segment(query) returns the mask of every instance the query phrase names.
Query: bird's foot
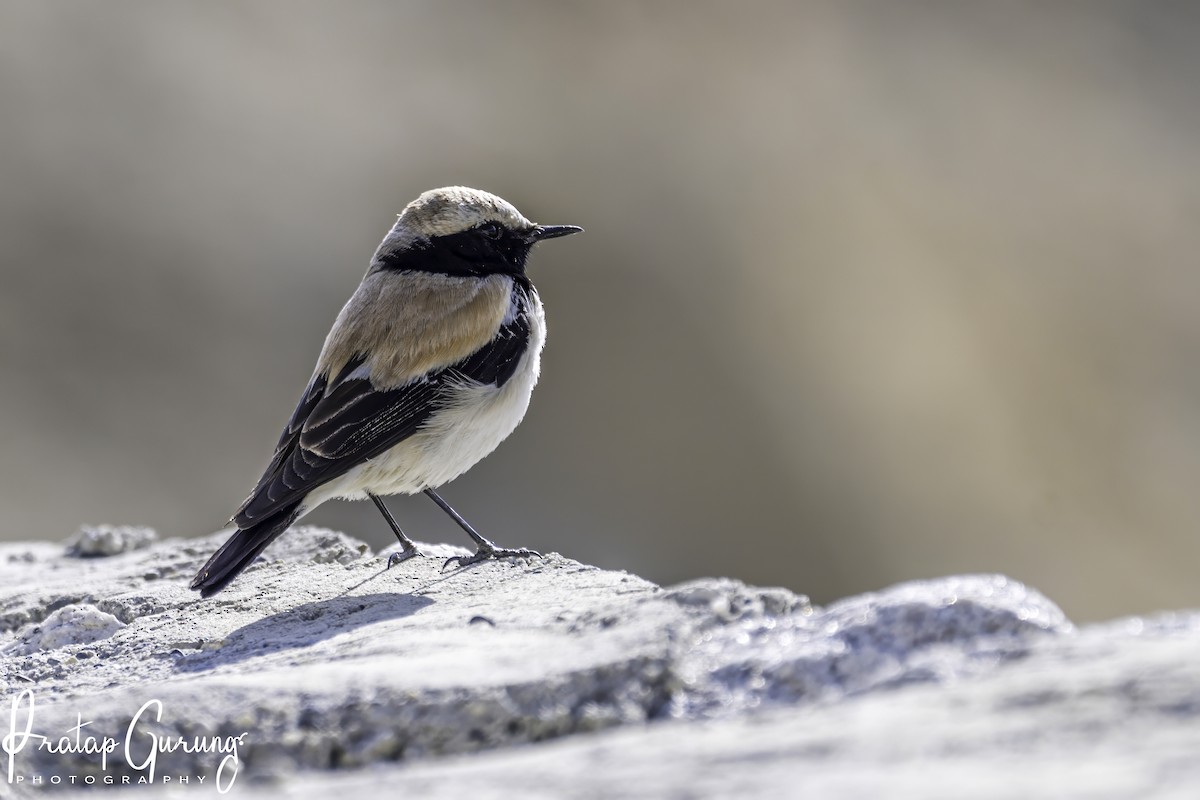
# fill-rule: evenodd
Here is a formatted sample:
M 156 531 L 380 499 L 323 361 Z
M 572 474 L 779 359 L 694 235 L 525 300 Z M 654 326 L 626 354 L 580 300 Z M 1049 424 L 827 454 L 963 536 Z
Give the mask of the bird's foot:
M 447 559 L 442 568 L 443 572 L 453 563 L 457 562 L 459 568 L 463 568 L 488 559 L 543 557 L 540 552 L 525 548 L 510 549 L 497 547 L 492 543 L 485 540 L 472 556 L 455 556 Z
M 418 549 L 414 546 L 410 546 L 389 555 L 386 569 L 390 569 L 393 566 L 409 559 L 413 557 L 422 555 Z

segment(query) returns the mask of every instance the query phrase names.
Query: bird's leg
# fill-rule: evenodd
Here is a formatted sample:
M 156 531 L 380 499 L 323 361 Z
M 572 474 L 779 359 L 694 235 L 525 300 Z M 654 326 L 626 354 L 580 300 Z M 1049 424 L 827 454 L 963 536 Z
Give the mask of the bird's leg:
M 389 556 L 387 568 L 420 554 L 414 543 L 402 530 L 384 504 L 381 498 L 369 492 L 368 495 L 382 514 L 396 536 L 402 547 L 401 551 L 393 553 Z
M 431 488 L 425 488 L 424 493 L 429 497 L 461 527 L 477 544 L 477 550 L 472 556 L 466 557 L 458 556 L 449 558 L 443 565 L 443 570 L 453 562 L 458 562 L 459 566 L 464 567 L 491 558 L 529 557 L 533 556 L 542 557 L 539 552 L 527 548 L 511 549 L 499 548 L 492 542 L 481 535 L 437 493 Z

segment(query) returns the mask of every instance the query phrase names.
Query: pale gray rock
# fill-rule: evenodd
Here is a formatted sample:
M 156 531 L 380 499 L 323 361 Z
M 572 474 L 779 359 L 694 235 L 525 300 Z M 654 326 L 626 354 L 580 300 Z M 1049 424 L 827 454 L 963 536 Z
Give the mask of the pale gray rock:
M 106 557 L 144 548 L 157 540 L 157 532 L 150 528 L 135 526 L 120 526 L 106 525 L 88 526 L 84 525 L 66 543 L 67 554 L 76 557 Z
M 660 722 L 516 749 L 345 774 L 325 772 L 313 778 L 258 788 L 257 798 L 323 798 L 336 791 L 352 796 L 422 797 L 428 800 L 526 798 L 533 800 L 572 800 L 576 798 L 773 798 L 971 800 L 1088 798 L 1092 800 L 1190 799 L 1200 796 L 1200 677 L 1200 614 L 1128 622 L 1069 637 L 1043 639 L 1027 659 L 970 680 L 878 692 L 815 706 L 785 706 L 713 720 Z
M 1178 615 L 1075 630 L 1053 602 L 1001 575 L 964 576 L 910 583 L 820 607 L 789 591 L 709 578 L 663 589 L 630 574 L 598 570 L 561 557 L 486 563 L 442 573 L 442 560 L 460 549 L 423 544 L 427 555 L 390 568 L 362 542 L 334 531 L 298 526 L 222 594 L 205 601 L 186 588 L 189 578 L 224 536 L 155 542 L 101 559 L 70 558 L 59 545 L 28 543 L 0 546 L 0 669 L 18 708 L 0 727 L 51 737 L 90 735 L 112 753 L 50 752 L 30 736 L 12 758 L 19 791 L 128 783 L 131 796 L 209 791 L 225 756 L 237 744 L 236 786 L 278 796 L 325 797 L 334 792 L 429 797 L 715 797 L 748 796 L 897 797 L 1169 797 L 1176 786 L 1200 788 L 1200 660 L 1200 616 Z M 151 742 L 180 740 L 191 746 L 158 756 L 150 793 L 146 755 Z
M 16 632 L 15 640 L 7 644 L 4 649 L 5 654 L 24 656 L 37 652 L 52 651 L 71 645 L 87 644 L 108 638 L 125 625 L 122 621 L 90 604 L 62 606 L 39 623 L 28 623 Z

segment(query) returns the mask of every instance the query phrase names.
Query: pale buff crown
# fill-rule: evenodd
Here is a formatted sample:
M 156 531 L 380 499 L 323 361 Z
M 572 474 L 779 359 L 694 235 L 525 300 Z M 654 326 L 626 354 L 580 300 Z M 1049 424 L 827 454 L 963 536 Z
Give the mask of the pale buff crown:
M 496 195 L 469 187 L 453 186 L 426 191 L 410 203 L 402 212 L 386 240 L 396 244 L 407 244 L 413 240 L 457 233 L 487 222 L 497 222 L 513 230 L 524 230 L 534 227 L 514 206 Z

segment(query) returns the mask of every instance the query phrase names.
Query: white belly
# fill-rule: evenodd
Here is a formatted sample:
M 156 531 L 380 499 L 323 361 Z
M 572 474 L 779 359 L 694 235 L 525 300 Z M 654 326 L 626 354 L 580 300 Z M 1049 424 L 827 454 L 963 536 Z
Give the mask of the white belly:
M 368 493 L 381 495 L 418 493 L 427 488 L 439 486 L 458 477 L 492 452 L 514 430 L 524 417 L 540 371 L 540 355 L 545 339 L 544 311 L 536 295 L 532 292 L 529 311 L 530 333 L 528 345 L 514 373 L 502 387 L 472 383 L 458 388 L 453 402 L 430 418 L 415 435 L 309 494 L 304 503 L 305 513 L 330 498 L 364 499 Z

